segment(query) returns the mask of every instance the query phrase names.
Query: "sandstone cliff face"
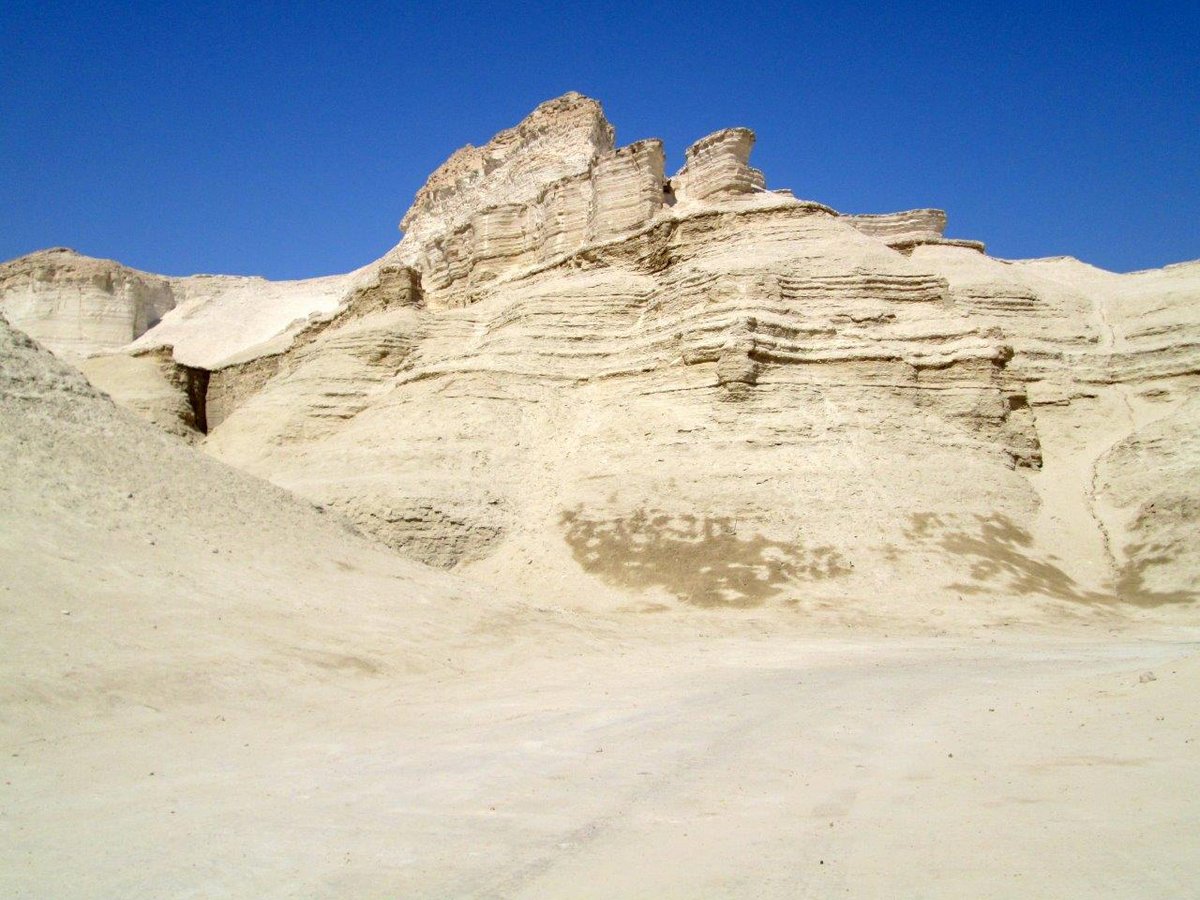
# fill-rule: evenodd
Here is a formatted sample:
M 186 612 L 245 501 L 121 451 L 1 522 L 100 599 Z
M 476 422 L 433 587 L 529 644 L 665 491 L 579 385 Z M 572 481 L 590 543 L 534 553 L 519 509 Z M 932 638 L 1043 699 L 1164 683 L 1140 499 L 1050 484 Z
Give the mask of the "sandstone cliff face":
M 130 348 L 135 354 L 173 345 L 170 364 L 205 370 L 209 453 L 330 506 L 401 552 L 570 601 L 743 607 L 765 604 L 858 617 L 976 604 L 999 620 L 1035 608 L 1068 616 L 1124 604 L 1158 607 L 1192 601 L 1197 591 L 1195 406 L 1188 401 L 1200 376 L 1197 264 L 1118 276 L 1069 260 L 1010 262 L 987 257 L 978 242 L 945 238 L 945 214 L 935 209 L 856 217 L 773 190 L 748 162 L 754 134 L 745 128 L 723 130 L 692 145 L 683 170 L 668 179 L 660 141 L 618 147 L 596 101 L 567 94 L 481 148 L 465 148 L 433 174 L 404 218 L 405 238 L 384 259 L 346 276 L 277 285 L 250 279 L 183 281 L 188 299 Z M 85 372 L 107 366 L 109 391 L 121 398 L 122 366 L 145 365 L 127 355 L 85 362 Z
M 477 212 L 501 205 L 526 204 L 542 193 L 545 186 L 562 179 L 587 172 L 598 158 L 613 151 L 615 135 L 598 102 L 575 93 L 570 93 L 542 104 L 517 126 L 496 135 L 483 149 L 469 145 L 457 151 L 429 177 L 400 224 L 411 242 L 426 244 L 468 223 Z
M 765 180 L 762 172 L 749 166 L 749 156 L 755 140 L 754 132 L 746 128 L 735 128 L 721 131 L 702 139 L 687 149 L 685 166 L 671 181 L 678 201 L 707 201 L 737 198 L 765 190 Z
M 176 302 L 169 279 L 131 269 L 113 261 L 93 259 L 61 247 L 38 252 L 0 266 L 0 295 L 5 315 L 14 327 L 24 330 L 54 352 L 68 359 L 79 359 L 96 352 L 121 348 L 157 324 Z

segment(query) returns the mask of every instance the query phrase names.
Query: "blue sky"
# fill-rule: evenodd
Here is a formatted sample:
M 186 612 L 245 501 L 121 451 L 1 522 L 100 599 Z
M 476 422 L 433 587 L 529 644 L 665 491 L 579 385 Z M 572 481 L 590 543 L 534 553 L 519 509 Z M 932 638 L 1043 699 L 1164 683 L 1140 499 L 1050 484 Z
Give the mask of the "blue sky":
M 853 213 L 933 206 L 948 209 L 950 235 L 985 240 L 992 254 L 1008 258 L 1068 254 L 1120 272 L 1200 257 L 1200 4 L 1058 4 L 518 3 L 7 3 L 0 7 L 0 259 L 59 244 L 163 273 L 222 272 L 298 277 L 344 271 L 374 259 L 397 241 L 399 220 L 428 173 L 461 144 L 483 142 L 546 99 L 574 89 L 602 100 L 621 144 L 652 136 L 664 139 L 672 172 L 690 142 L 718 128 L 746 124 L 759 134 L 753 159 L 772 185 Z

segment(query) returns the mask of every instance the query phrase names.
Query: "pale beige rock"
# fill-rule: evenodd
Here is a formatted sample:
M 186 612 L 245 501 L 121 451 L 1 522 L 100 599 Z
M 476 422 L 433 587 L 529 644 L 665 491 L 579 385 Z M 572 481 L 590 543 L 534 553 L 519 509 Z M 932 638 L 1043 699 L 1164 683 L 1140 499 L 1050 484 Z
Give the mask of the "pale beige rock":
M 74 360 L 131 345 L 133 351 L 172 347 L 177 361 L 186 365 L 214 368 L 228 359 L 304 326 L 310 316 L 333 313 L 359 288 L 374 278 L 379 263 L 348 275 L 276 283 L 255 277 L 198 275 L 177 278 L 147 274 L 107 260 L 93 259 L 62 248 L 28 255 L 0 265 L 0 312 L 59 354 Z
M 567 94 L 480 148 L 465 148 L 432 175 L 404 219 L 406 237 L 384 259 L 345 276 L 275 285 L 251 279 L 183 279 L 189 298 L 133 348 L 172 344 L 178 366 L 211 372 L 205 397 L 208 452 L 336 509 L 403 552 L 556 599 L 577 595 L 585 605 L 643 603 L 794 607 L 814 613 L 848 604 L 902 616 L 924 602 L 994 619 L 1187 606 L 1198 591 L 1183 517 L 1138 513 L 1156 495 L 1140 477 L 1105 475 L 1156 421 L 1191 421 L 1185 401 L 1199 371 L 1196 264 L 1118 276 L 1069 260 L 1004 261 L 987 257 L 978 242 L 945 237 L 945 214 L 935 209 L 855 217 L 772 190 L 748 161 L 754 134 L 741 128 L 717 132 L 691 146 L 683 171 L 666 180 L 659 141 L 618 148 L 596 101 Z M 1168 465 L 1170 509 L 1191 510 L 1190 469 Z M 1190 457 L 1183 431 L 1174 426 L 1153 443 L 1178 442 L 1181 461 Z M 1171 557 L 1148 562 L 1145 548 L 1161 545 Z
M 343 275 L 295 281 L 273 282 L 254 277 L 200 275 L 176 279 L 173 284 L 178 306 L 152 332 L 144 335 L 132 344 L 131 349 L 147 350 L 163 346 L 172 346 L 176 361 L 189 366 L 216 368 L 258 346 L 303 327 L 311 317 L 333 314 L 368 273 Z
M 169 349 L 164 352 L 154 352 L 143 354 L 101 354 L 82 360 L 79 366 L 91 384 L 105 393 L 119 397 L 123 405 L 164 430 L 190 441 L 197 440 L 208 427 L 202 418 L 198 422 L 197 411 L 192 401 L 198 387 L 189 392 L 186 373 L 172 362 Z
M 749 156 L 755 140 L 755 134 L 748 128 L 733 128 L 714 133 L 690 146 L 685 153 L 686 165 L 670 180 L 678 201 L 715 201 L 736 199 L 765 190 L 765 180 L 762 172 L 749 166 Z
M 848 222 L 864 233 L 881 239 L 891 247 L 903 253 L 910 254 L 916 247 L 924 245 L 937 245 L 970 249 L 983 254 L 985 245 L 978 241 L 950 238 L 944 236 L 947 220 L 945 212 L 937 209 L 920 209 L 887 214 L 850 215 L 845 217 Z
M 596 101 L 573 92 L 540 105 L 519 125 L 496 135 L 483 149 L 468 145 L 454 153 L 425 183 L 400 224 L 411 243 L 428 244 L 470 222 L 475 214 L 497 205 L 527 205 L 541 194 L 545 186 L 564 178 L 587 173 L 596 160 L 613 150 L 614 132 Z
M 9 896 L 175 896 L 194 893 L 327 896 L 680 896 L 790 898 L 815 889 L 832 894 L 947 897 L 1052 895 L 1185 896 L 1200 873 L 1194 834 L 1200 778 L 1193 760 L 1199 671 L 1193 629 L 1135 631 L 1111 616 L 1097 629 L 978 628 L 956 606 L 912 608 L 907 626 L 845 603 L 822 619 L 790 609 L 618 611 L 581 616 L 408 562 L 350 533 L 331 516 L 207 457 L 106 402 L 81 377 L 0 322 L 0 598 L 6 645 L 0 657 L 0 776 L 8 834 L 0 844 L 0 893 Z
M 943 237 L 948 219 L 944 211 L 935 209 L 920 209 L 888 214 L 851 215 L 846 217 L 848 221 L 862 232 L 882 239 L 891 244 L 913 240 L 935 240 Z
M 170 279 L 135 270 L 112 261 L 88 258 L 63 247 L 39 252 L 0 265 L 0 309 L 10 321 L 65 358 L 78 359 L 95 352 L 119 349 L 155 326 L 176 302 Z
M 615 150 L 593 103 L 572 96 L 473 153 L 420 206 L 429 237 L 347 276 L 277 285 L 253 279 L 171 279 L 193 293 L 130 350 L 81 362 L 95 384 L 170 431 L 206 420 L 211 432 L 197 449 L 113 406 L 78 374 L 0 321 L 0 791 L 0 894 L 16 896 L 930 896 L 1181 897 L 1197 882 L 1196 628 L 1198 433 L 1198 265 L 1118 276 L 1070 260 L 1000 261 L 914 225 L 907 213 L 869 225 L 781 192 L 721 190 L 706 199 L 679 199 L 664 180 L 656 141 Z M 347 518 L 392 547 L 460 573 L 435 572 L 351 533 Z M 215 454 L 294 490 L 321 508 L 210 458 Z M 64 304 L 55 321 L 88 324 Z

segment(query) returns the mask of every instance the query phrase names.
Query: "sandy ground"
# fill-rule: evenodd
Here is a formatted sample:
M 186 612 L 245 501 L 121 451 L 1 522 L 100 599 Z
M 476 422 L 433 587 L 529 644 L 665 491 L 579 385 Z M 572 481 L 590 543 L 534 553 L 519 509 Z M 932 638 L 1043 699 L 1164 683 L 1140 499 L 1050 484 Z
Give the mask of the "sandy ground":
M 685 636 L 683 623 L 669 623 L 636 640 L 619 640 L 516 662 L 498 653 L 495 667 L 397 678 L 356 672 L 267 701 L 200 703 L 173 709 L 128 708 L 41 735 L 4 733 L 1 891 L 7 896 L 536 897 L 892 897 L 1177 897 L 1189 895 L 1200 876 L 1200 756 L 1200 636 L 1087 639 L 1018 635 L 973 639 L 851 639 L 764 635 L 756 625 Z
M 592 597 L 550 606 L 402 559 L 292 495 L 215 461 L 124 411 L 0 321 L 0 897 L 187 897 L 1181 897 L 1200 881 L 1200 628 L 1103 616 L 988 628 L 981 601 L 853 627 L 833 612 L 823 618 L 775 609 L 598 610 Z
M 169 346 L 186 372 L 122 354 L 85 364 L 96 385 L 194 441 L 193 422 L 211 423 L 204 454 L 123 410 L 0 318 L 0 897 L 507 898 L 1173 898 L 1200 895 L 1200 619 L 1195 615 L 1200 265 L 1115 276 L 1066 258 L 1009 263 L 940 237 L 941 213 L 914 210 L 866 226 L 786 196 L 753 192 L 748 132 L 711 135 L 666 192 L 657 147 L 641 142 L 613 155 L 611 131 L 594 101 L 568 94 L 480 149 L 459 150 L 418 195 L 398 248 L 356 273 L 295 282 L 207 276 L 170 280 L 58 249 L 0 266 L 4 308 L 64 352 Z M 402 558 L 346 523 L 420 560 L 458 568 L 453 575 Z

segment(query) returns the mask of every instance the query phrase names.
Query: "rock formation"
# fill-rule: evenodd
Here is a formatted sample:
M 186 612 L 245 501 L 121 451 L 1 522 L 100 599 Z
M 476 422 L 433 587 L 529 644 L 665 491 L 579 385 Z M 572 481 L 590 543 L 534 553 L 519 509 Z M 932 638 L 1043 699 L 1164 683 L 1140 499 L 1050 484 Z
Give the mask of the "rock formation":
M 1200 504 L 1195 389 L 1200 370 L 1200 262 L 1120 276 L 1070 260 L 1005 261 L 987 257 L 980 242 L 945 237 L 946 214 L 932 210 L 851 216 L 777 190 L 748 162 L 755 135 L 746 127 L 719 131 L 688 148 L 684 168 L 668 178 L 661 141 L 647 139 L 619 148 L 597 102 L 568 93 L 482 147 L 460 150 L 432 175 L 403 219 L 404 239 L 382 259 L 348 275 L 282 284 L 242 278 L 136 276 L 176 306 L 153 328 L 91 341 L 86 350 L 125 349 L 81 362 L 93 382 L 152 420 L 199 440 L 215 456 L 328 506 L 403 553 L 562 600 L 743 607 L 769 603 L 806 612 L 852 609 L 884 616 L 927 605 L 980 605 L 998 620 L 1034 608 L 1062 615 L 1122 605 L 1160 608 L 1194 599 L 1199 585 L 1195 521 Z M 45 315 L 21 320 L 34 336 L 70 353 L 85 347 L 54 342 L 85 322 L 78 275 L 98 261 L 37 253 L 4 266 L 3 309 L 27 309 L 33 281 Z
M 671 181 L 677 201 L 712 201 L 737 198 L 765 190 L 765 180 L 762 172 L 749 166 L 749 156 L 755 140 L 754 132 L 746 128 L 734 128 L 720 131 L 697 142 L 686 150 L 686 165 Z
M 78 359 L 96 352 L 121 348 L 159 323 L 163 315 L 175 306 L 176 299 L 169 279 L 135 270 L 113 261 L 87 258 L 65 248 L 52 248 L 0 265 L 0 290 L 5 314 L 13 325 L 37 337 L 40 342 L 65 358 Z

